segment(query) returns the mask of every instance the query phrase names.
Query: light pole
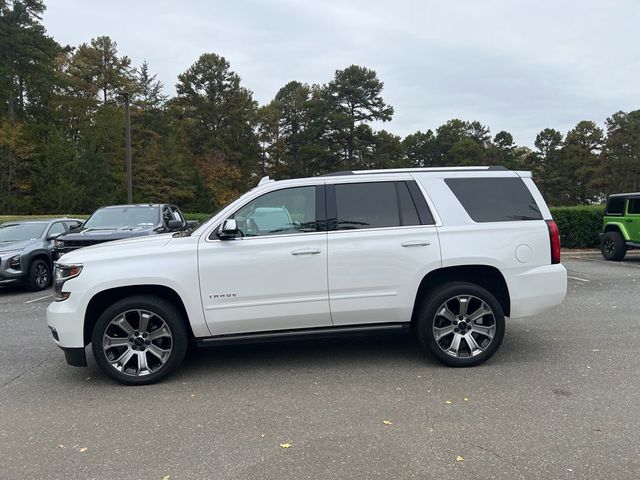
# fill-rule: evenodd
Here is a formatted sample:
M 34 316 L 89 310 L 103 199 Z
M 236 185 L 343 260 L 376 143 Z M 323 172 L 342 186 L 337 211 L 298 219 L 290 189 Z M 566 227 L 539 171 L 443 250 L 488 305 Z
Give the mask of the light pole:
M 130 111 L 130 100 L 129 93 L 125 91 L 120 91 L 118 94 L 124 97 L 125 109 L 125 129 L 126 151 L 127 177 L 127 204 L 133 204 L 132 191 L 132 168 L 131 145 Z

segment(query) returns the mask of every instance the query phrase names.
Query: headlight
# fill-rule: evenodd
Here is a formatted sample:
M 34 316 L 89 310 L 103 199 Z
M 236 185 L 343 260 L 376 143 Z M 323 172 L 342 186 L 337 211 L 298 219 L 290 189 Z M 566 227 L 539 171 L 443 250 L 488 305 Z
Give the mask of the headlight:
M 54 291 L 54 301 L 62 301 L 68 299 L 70 294 L 69 292 L 61 292 L 65 282 L 80 275 L 83 267 L 81 264 L 60 264 L 56 263 L 54 270 L 54 279 L 53 283 Z
M 20 270 L 20 259 L 21 255 L 19 254 L 12 257 L 8 259 L 7 265 L 12 269 L 16 270 Z
M 20 268 L 20 258 L 22 251 L 20 250 L 10 251 L 0 252 L 0 259 L 7 259 L 6 264 L 9 268 L 19 270 Z

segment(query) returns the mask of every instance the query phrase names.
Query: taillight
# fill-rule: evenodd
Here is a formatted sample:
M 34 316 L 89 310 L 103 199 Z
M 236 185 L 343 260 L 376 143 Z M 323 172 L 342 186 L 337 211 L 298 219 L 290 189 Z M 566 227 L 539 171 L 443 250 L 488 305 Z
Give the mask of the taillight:
M 559 231 L 556 223 L 552 220 L 547 220 L 546 222 L 548 227 L 550 240 L 551 260 L 551 264 L 556 264 L 560 263 L 560 256 L 561 258 L 560 249 L 560 240 Z

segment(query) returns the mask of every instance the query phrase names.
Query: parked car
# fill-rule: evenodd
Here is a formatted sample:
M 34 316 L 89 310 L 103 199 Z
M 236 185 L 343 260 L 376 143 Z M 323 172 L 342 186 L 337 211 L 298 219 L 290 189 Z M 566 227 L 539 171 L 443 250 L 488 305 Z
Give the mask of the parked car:
M 28 290 L 33 291 L 43 290 L 51 285 L 53 241 L 60 235 L 82 224 L 82 220 L 65 218 L 57 218 L 48 220 L 12 221 L 0 224 L 0 286 L 19 284 L 25 285 Z
M 626 254 L 627 250 L 640 248 L 640 192 L 633 193 L 624 193 L 612 195 L 608 198 L 605 213 L 602 232 L 600 233 L 601 241 L 601 251 L 603 256 L 606 260 L 619 261 L 623 259 Z
M 124 384 L 139 385 L 158 381 L 179 366 L 191 341 L 200 346 L 282 339 L 312 338 L 389 331 L 414 331 L 425 349 L 443 363 L 457 368 L 478 365 L 496 353 L 505 332 L 505 319 L 536 315 L 562 303 L 567 289 L 566 271 L 560 262 L 559 231 L 529 172 L 516 172 L 490 167 L 444 169 L 408 169 L 344 172 L 329 176 L 280 181 L 265 180 L 190 234 L 161 235 L 91 247 L 65 255 L 55 267 L 55 301 L 47 309 L 47 321 L 56 344 L 63 349 L 69 365 L 86 366 L 85 348 L 90 342 L 97 364 L 112 378 Z
M 60 236 L 55 242 L 55 255 L 56 259 L 69 252 L 83 247 L 111 241 L 183 230 L 195 227 L 198 222 L 186 220 L 183 214 L 177 206 L 166 204 L 138 204 L 134 205 L 122 205 L 102 207 L 95 211 L 87 221 L 78 229 Z

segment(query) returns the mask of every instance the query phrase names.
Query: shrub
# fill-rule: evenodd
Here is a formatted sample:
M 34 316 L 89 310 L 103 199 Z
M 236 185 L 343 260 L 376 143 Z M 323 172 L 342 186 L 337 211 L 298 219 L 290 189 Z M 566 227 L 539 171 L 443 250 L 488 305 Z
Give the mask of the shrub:
M 592 205 L 590 206 L 554 207 L 550 208 L 552 215 L 558 226 L 561 238 L 561 244 L 563 248 L 587 248 L 599 245 L 599 234 L 602 228 L 604 212 L 604 205 Z

